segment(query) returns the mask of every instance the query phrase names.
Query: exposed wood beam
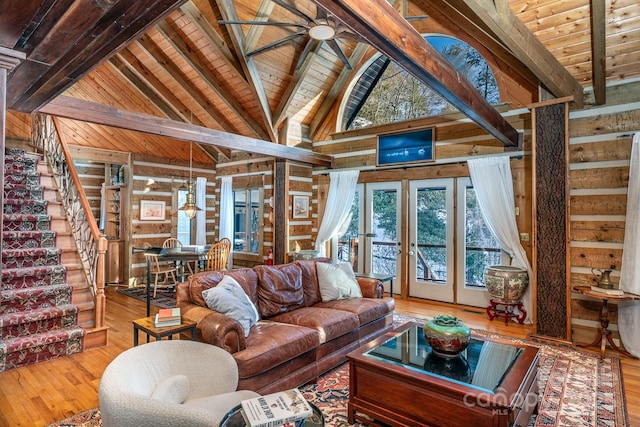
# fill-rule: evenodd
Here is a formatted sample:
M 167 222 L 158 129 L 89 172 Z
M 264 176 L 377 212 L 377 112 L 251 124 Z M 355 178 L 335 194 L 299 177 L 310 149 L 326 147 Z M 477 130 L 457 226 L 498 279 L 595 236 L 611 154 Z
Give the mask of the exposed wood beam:
M 604 0 L 590 0 L 591 11 L 591 40 L 592 62 L 592 82 L 594 95 L 596 104 L 606 104 L 606 51 L 605 4 Z
M 296 147 L 292 147 L 207 128 L 186 123 L 179 122 L 142 113 L 133 112 L 64 96 L 55 99 L 39 110 L 43 113 L 103 125 L 173 138 L 186 141 L 190 141 L 205 145 L 217 146 L 234 150 L 238 150 L 325 167 L 331 168 L 333 163 L 332 157 Z
M 277 137 L 272 119 L 272 115 L 268 99 L 262 83 L 260 75 L 253 59 L 246 56 L 245 43 L 245 37 L 239 25 L 228 25 L 226 27 L 229 32 L 230 38 L 237 52 L 239 52 L 241 57 L 239 58 L 244 74 L 245 78 L 249 83 L 256 100 L 258 98 L 261 108 L 261 116 L 270 135 L 271 141 L 277 141 Z M 227 0 L 210 0 L 212 5 L 216 3 L 224 20 L 237 20 L 239 19 L 233 3 Z
M 284 92 L 281 97 L 281 99 L 273 114 L 275 126 L 278 127 L 286 118 L 287 110 L 301 85 L 304 83 L 304 79 L 312 64 L 315 57 L 315 53 L 320 49 L 321 44 L 317 43 L 313 54 L 307 54 L 305 59 L 301 66 L 295 71 L 291 79 L 286 86 Z M 278 142 L 283 143 L 283 140 Z
M 516 57 L 513 54 L 497 37 L 485 23 L 470 19 L 460 10 L 454 8 L 445 0 L 416 0 L 416 4 L 418 5 L 434 20 L 450 30 L 455 34 L 467 34 L 492 54 L 494 59 L 505 73 L 509 75 L 513 75 L 516 80 L 519 75 L 520 84 L 535 92 L 540 83 L 538 77 Z
M 521 136 L 479 93 L 475 88 L 468 83 L 460 73 L 435 49 L 385 0 L 372 0 L 365 2 L 358 0 L 312 0 L 334 15 L 346 25 L 372 45 L 421 81 L 431 87 L 453 105 L 506 146 L 518 146 L 521 142 Z
M 229 48 L 228 44 L 211 25 L 196 6 L 192 2 L 188 2 L 181 7 L 181 10 L 201 32 L 205 38 L 218 52 L 224 59 L 227 64 L 236 70 L 237 74 L 239 74 L 246 83 L 246 79 L 244 78 L 242 66 L 238 62 L 235 56 Z
M 509 8 L 501 7 L 497 8 L 492 1 L 484 0 L 446 0 L 454 8 L 460 10 L 479 26 L 488 26 L 500 41 L 523 63 L 533 72 L 544 86 L 557 98 L 572 96 L 577 109 L 583 107 L 583 88 L 568 71 L 544 45 Z
M 221 129 L 230 132 L 238 132 L 224 115 L 219 112 L 209 101 L 206 96 L 202 93 L 186 78 L 182 72 L 160 48 L 150 39 L 148 34 L 145 34 L 136 41 L 154 60 L 163 65 L 163 69 L 192 100 L 196 104 L 216 122 Z
M 74 2 L 74 7 L 64 6 L 67 2 L 58 2 L 59 7 L 67 7 L 64 17 L 68 25 L 56 25 L 56 31 L 42 36 L 40 40 L 28 40 L 24 43 L 37 42 L 38 55 L 32 53 L 11 76 L 10 89 L 10 108 L 25 112 L 32 112 L 62 92 L 98 65 L 145 31 L 156 22 L 181 5 L 186 0 L 142 0 L 133 2 L 123 0 L 107 2 Z M 65 49 L 64 53 L 59 55 L 61 49 Z M 49 64 L 47 60 L 56 60 Z M 85 28 L 90 23 L 90 28 Z
M 324 124 L 330 115 L 331 110 L 339 107 L 336 103 L 343 94 L 345 89 L 345 85 L 353 78 L 359 68 L 358 66 L 365 56 L 366 52 L 371 49 L 369 45 L 362 43 L 358 43 L 350 56 L 349 61 L 352 65 L 352 71 L 343 66 L 340 74 L 322 103 L 310 125 L 310 135 L 313 141 L 317 140 L 316 133 Z
M 187 64 L 194 69 L 194 70 L 210 89 L 214 91 L 227 106 L 235 115 L 241 121 L 250 129 L 254 136 L 260 139 L 268 139 L 268 135 L 264 130 L 250 115 L 236 98 L 225 86 L 221 81 L 203 62 L 197 55 L 189 52 L 193 50 L 188 46 L 180 35 L 166 22 L 166 21 L 158 24 L 156 28 L 166 38 L 168 43 L 172 46 Z
M 254 25 L 250 27 L 245 39 L 245 43 L 244 45 L 247 52 L 250 52 L 254 50 L 262 34 L 267 27 L 260 25 Z M 268 21 L 275 4 L 272 0 L 262 0 L 256 14 L 254 21 Z

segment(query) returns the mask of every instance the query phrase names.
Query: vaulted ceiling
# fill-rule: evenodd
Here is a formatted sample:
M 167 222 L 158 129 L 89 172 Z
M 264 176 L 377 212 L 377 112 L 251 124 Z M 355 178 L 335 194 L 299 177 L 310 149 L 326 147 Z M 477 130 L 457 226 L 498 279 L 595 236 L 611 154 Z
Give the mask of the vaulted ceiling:
M 498 72 L 503 73 L 536 100 L 539 85 L 551 97 L 572 96 L 578 106 L 582 104 L 582 88 L 594 87 L 596 102 L 604 103 L 604 83 L 640 77 L 640 4 L 635 0 L 404 0 L 388 1 L 330 0 L 120 0 L 87 2 L 80 0 L 47 0 L 40 2 L 0 1 L 0 47 L 27 55 L 8 75 L 7 108 L 28 113 L 39 110 L 79 118 L 59 120 L 63 137 L 72 144 L 188 160 L 189 147 L 178 139 L 199 140 L 188 135 L 204 134 L 203 151 L 194 154 L 194 161 L 205 161 L 229 155 L 231 149 L 252 147 L 256 140 L 284 143 L 280 127 L 287 124 L 290 146 L 325 139 L 335 130 L 339 104 L 347 86 L 374 54 L 381 51 L 413 73 L 459 101 L 463 111 L 473 119 L 497 127 L 494 113 L 472 98 L 440 59 L 415 39 L 418 34 L 444 33 L 463 39 L 478 48 Z M 308 37 L 308 29 L 326 21 L 338 32 L 336 38 L 316 43 Z M 91 109 L 77 99 L 110 107 L 87 118 Z M 297 25 L 230 24 L 219 21 L 252 21 L 289 23 Z M 134 132 L 135 123 L 152 122 L 152 131 Z M 120 120 L 108 122 L 95 118 L 103 114 Z M 255 152 L 268 155 L 268 150 L 258 143 Z M 520 99 L 505 99 L 517 107 Z M 508 129 L 497 129 L 497 134 L 508 134 Z M 178 134 L 160 131 L 167 128 Z

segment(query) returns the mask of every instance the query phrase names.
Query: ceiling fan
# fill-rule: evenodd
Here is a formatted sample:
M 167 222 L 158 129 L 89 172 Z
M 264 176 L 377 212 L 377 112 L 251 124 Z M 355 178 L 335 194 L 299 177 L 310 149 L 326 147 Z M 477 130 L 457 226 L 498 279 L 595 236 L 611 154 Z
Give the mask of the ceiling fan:
M 364 41 L 356 34 L 351 32 L 334 17 L 318 6 L 315 18 L 299 10 L 293 5 L 281 0 L 271 0 L 300 18 L 305 22 L 248 21 L 238 20 L 219 20 L 218 24 L 234 24 L 288 27 L 296 29 L 292 34 L 251 51 L 245 55 L 250 56 L 256 55 L 282 46 L 291 41 L 301 37 L 306 39 L 306 43 L 296 66 L 296 70 L 301 67 L 309 53 L 313 51 L 320 43 L 326 43 L 339 58 L 347 69 L 351 70 L 353 67 L 335 39 L 342 38 L 350 38 L 359 41 Z

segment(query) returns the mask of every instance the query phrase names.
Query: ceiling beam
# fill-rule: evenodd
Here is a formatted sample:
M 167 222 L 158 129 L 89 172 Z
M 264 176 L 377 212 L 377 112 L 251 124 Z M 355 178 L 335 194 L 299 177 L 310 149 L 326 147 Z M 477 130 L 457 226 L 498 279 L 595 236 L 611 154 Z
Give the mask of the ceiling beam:
M 227 25 L 226 28 L 232 43 L 236 51 L 240 53 L 239 58 L 244 74 L 245 80 L 249 82 L 253 94 L 255 99 L 259 100 L 261 116 L 269 133 L 271 140 L 275 142 L 277 139 L 272 115 L 268 98 L 263 86 L 260 74 L 254 60 L 250 57 L 246 57 L 245 42 L 245 37 L 241 27 L 237 25 Z M 224 20 L 239 20 L 238 16 L 232 1 L 226 0 L 210 0 L 212 6 L 216 4 Z
M 334 167 L 332 157 L 300 148 L 287 146 L 234 134 L 136 112 L 129 111 L 64 96 L 60 96 L 41 108 L 40 112 L 47 114 L 103 125 L 173 138 L 185 141 L 243 151 L 330 168 Z
M 605 73 L 606 67 L 606 55 L 605 0 L 590 0 L 591 28 L 592 74 L 592 84 L 596 104 L 601 105 L 606 103 L 606 77 Z
M 385 0 L 371 0 L 364 2 L 360 0 L 312 0 L 335 16 L 374 47 L 387 56 L 418 79 L 429 86 L 481 127 L 506 146 L 519 146 L 522 140 L 521 136 L 480 94 L 438 51 L 434 48 Z
M 165 21 L 158 24 L 156 28 L 166 39 L 169 44 L 173 47 L 180 56 L 198 75 L 206 84 L 234 114 L 253 134 L 256 138 L 265 139 L 269 137 L 262 127 L 255 121 L 231 92 L 222 82 L 193 51 L 194 49 L 189 47 L 183 38 L 168 22 Z
M 582 86 L 546 47 L 510 9 L 504 5 L 496 7 L 493 1 L 485 0 L 446 0 L 452 7 L 462 12 L 480 27 L 489 27 L 498 40 L 502 43 L 524 64 L 535 74 L 545 88 L 557 98 L 572 96 L 576 107 L 582 109 L 584 96 Z

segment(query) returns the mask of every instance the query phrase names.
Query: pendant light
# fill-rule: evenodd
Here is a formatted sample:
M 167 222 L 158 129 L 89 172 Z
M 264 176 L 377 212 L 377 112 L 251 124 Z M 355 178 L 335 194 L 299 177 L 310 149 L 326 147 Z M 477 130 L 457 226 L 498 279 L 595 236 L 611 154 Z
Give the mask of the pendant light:
M 187 182 L 187 186 L 186 203 L 178 210 L 184 211 L 190 219 L 194 218 L 197 212 L 203 210 L 195 205 L 195 183 L 192 179 L 192 142 L 190 142 L 190 154 L 189 175 L 189 179 Z

